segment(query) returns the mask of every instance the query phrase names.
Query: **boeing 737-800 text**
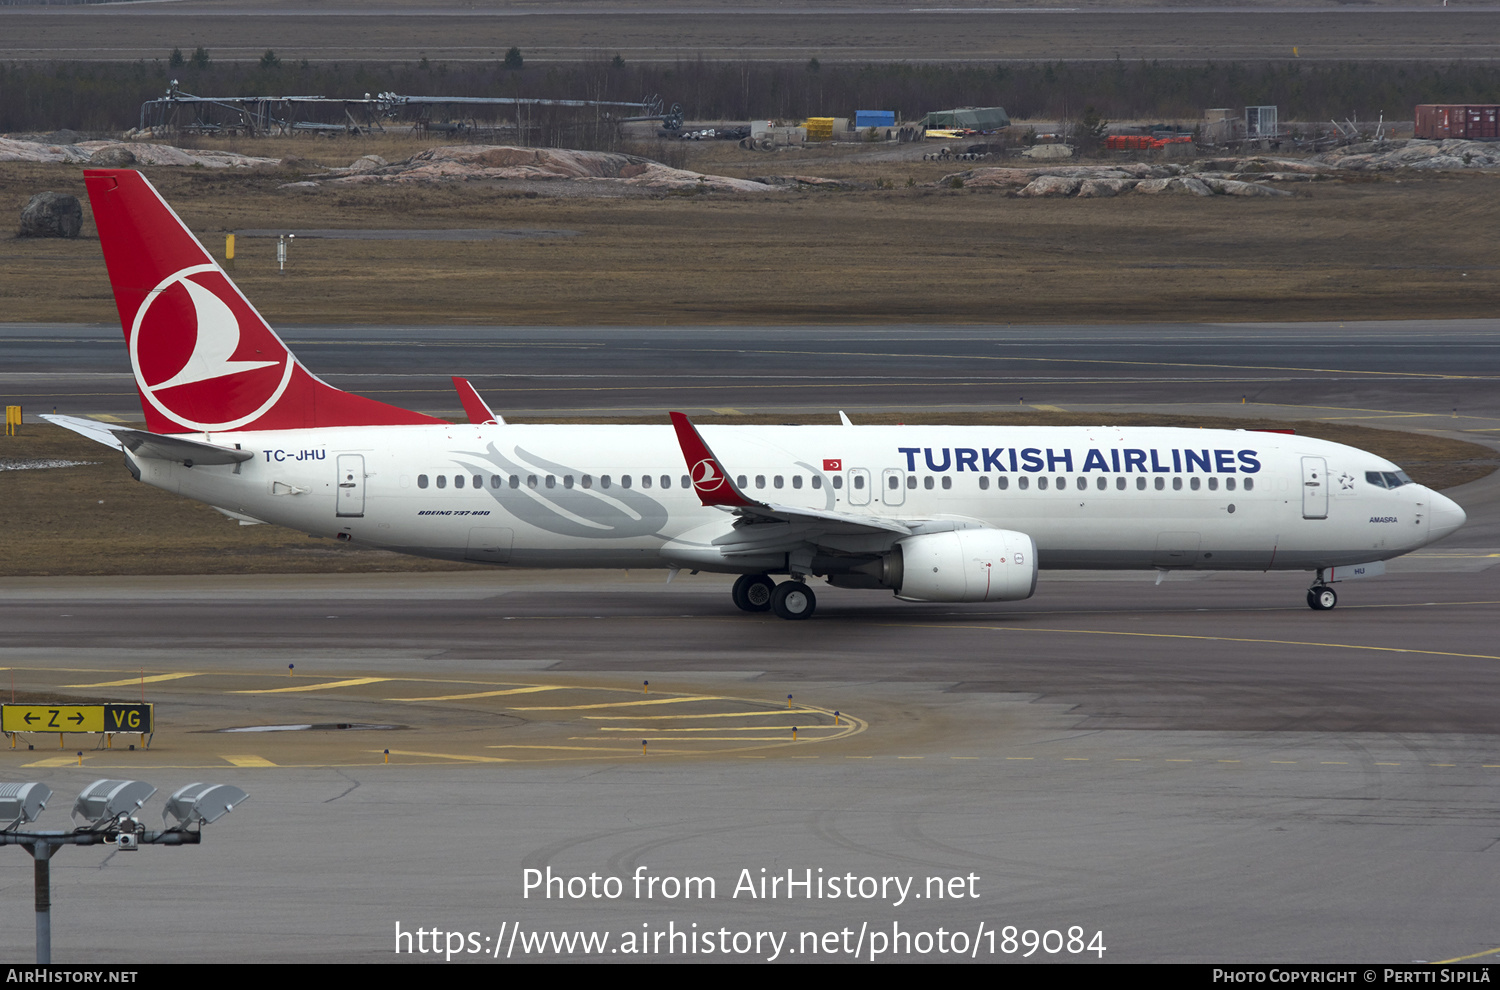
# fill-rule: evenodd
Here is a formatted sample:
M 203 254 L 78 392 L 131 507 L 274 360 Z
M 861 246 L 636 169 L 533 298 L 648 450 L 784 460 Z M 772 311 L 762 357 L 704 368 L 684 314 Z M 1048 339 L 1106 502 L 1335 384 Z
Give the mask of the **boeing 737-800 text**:
M 906 600 L 936 602 L 1012 601 L 1032 596 L 1039 568 L 1305 570 L 1316 572 L 1306 600 L 1316 610 L 1335 606 L 1334 582 L 1381 573 L 1383 562 L 1454 532 L 1466 519 L 1460 507 L 1374 454 L 1330 442 L 1279 433 L 1165 428 L 853 426 L 711 427 L 700 431 L 679 412 L 668 426 L 513 425 L 494 415 L 465 379 L 454 379 L 469 423 L 451 423 L 338 390 L 307 372 L 145 178 L 133 170 L 86 171 L 86 181 L 145 416 L 145 430 L 64 416 L 49 419 L 120 450 L 137 479 L 206 503 L 243 522 L 265 522 L 411 554 L 516 567 L 657 567 L 738 574 L 732 597 L 739 608 L 800 620 L 814 611 L 813 577 L 844 588 L 885 589 Z

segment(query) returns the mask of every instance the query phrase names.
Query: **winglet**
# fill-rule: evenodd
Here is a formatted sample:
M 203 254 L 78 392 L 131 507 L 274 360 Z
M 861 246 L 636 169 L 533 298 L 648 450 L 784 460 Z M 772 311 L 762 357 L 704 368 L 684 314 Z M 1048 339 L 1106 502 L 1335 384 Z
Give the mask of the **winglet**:
M 670 416 L 696 492 L 704 506 L 745 507 L 761 504 L 745 497 L 734 483 L 687 416 L 683 413 L 673 411 Z
M 492 424 L 505 425 L 504 420 L 492 412 L 468 380 L 457 376 L 452 376 L 452 381 L 457 391 L 465 412 L 471 424 L 477 425 Z

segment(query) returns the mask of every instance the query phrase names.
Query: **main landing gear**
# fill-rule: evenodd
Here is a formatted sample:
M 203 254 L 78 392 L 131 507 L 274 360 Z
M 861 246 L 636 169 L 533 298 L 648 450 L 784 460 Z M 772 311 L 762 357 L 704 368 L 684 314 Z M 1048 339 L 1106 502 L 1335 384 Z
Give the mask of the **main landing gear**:
M 1307 604 L 1311 609 L 1320 611 L 1333 609 L 1337 603 L 1337 595 L 1333 588 L 1328 585 L 1316 584 L 1307 590 Z
M 735 605 L 743 611 L 760 612 L 770 611 L 780 618 L 792 620 L 810 618 L 816 607 L 816 598 L 811 589 L 804 583 L 795 579 L 776 584 L 766 575 L 744 575 L 737 579 L 733 587 L 732 596 Z

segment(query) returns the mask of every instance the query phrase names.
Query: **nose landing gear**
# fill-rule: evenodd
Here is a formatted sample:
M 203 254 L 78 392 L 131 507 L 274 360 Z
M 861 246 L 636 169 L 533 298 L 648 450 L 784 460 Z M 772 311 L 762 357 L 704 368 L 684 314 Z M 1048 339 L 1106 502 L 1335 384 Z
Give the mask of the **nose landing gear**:
M 1311 609 L 1320 611 L 1333 609 L 1337 603 L 1337 594 L 1331 586 L 1316 584 L 1307 591 L 1307 604 Z

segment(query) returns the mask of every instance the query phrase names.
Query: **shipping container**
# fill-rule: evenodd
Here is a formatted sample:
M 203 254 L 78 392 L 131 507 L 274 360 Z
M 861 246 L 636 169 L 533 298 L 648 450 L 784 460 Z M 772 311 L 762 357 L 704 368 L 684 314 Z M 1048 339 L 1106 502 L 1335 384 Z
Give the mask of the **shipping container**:
M 893 127 L 895 123 L 895 110 L 857 110 L 855 120 L 855 126 L 861 129 L 869 127 Z
M 1500 105 L 1418 105 L 1415 109 L 1415 137 L 1420 139 L 1441 140 L 1445 139 L 1500 140 Z

